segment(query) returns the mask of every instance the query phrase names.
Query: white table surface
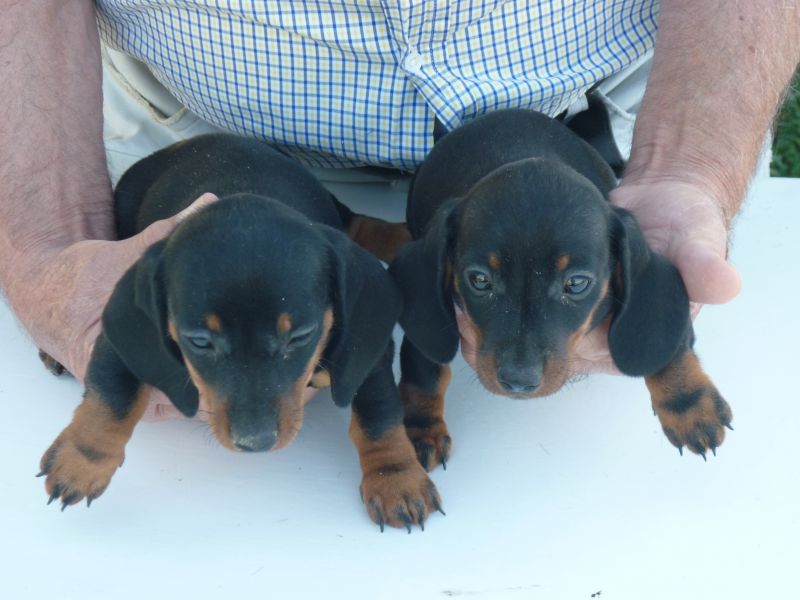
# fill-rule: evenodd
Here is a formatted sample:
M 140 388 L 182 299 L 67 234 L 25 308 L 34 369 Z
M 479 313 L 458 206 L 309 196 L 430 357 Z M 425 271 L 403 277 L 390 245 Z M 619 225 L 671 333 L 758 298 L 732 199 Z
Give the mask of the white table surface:
M 288 448 L 272 455 L 239 455 L 219 447 L 201 422 L 141 423 L 127 449 L 127 459 L 105 494 L 88 509 L 83 504 L 61 513 L 56 505 L 47 506 L 42 480 L 34 478 L 41 454 L 70 419 L 82 391 L 74 379 L 52 377 L 39 363 L 35 349 L 4 306 L 0 306 L 0 474 L 0 595 L 8 599 L 175 598 L 407 598 L 588 599 L 667 599 L 798 598 L 800 551 L 800 395 L 797 385 L 800 319 L 800 180 L 767 180 L 756 187 L 737 227 L 732 258 L 744 277 L 744 292 L 730 305 L 705 308 L 697 322 L 697 348 L 707 370 L 733 408 L 735 429 L 708 463 L 691 454 L 680 457 L 661 432 L 642 380 L 595 375 L 542 400 L 512 401 L 485 393 L 459 357 L 455 363 L 446 416 L 456 446 L 447 470 L 432 475 L 442 495 L 447 516 L 433 515 L 424 533 L 389 530 L 381 535 L 360 503 L 358 458 L 347 437 L 348 411 L 335 408 L 327 393 L 320 393 L 309 406 L 303 431 Z M 374 195 L 393 196 L 388 213 L 401 214 L 399 195 L 374 186 Z M 368 188 L 355 203 L 375 200 Z

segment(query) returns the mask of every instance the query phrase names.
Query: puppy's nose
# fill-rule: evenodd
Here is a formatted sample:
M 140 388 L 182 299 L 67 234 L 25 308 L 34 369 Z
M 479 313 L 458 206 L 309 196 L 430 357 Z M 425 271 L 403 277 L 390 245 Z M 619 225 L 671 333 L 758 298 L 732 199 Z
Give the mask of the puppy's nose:
M 277 430 L 271 431 L 264 431 L 244 436 L 236 436 L 233 441 L 236 448 L 242 451 L 251 452 L 267 451 L 273 447 L 277 441 L 278 435 Z
M 511 393 L 520 394 L 530 393 L 536 390 L 541 384 L 541 371 L 534 368 L 525 368 L 510 366 L 503 366 L 498 369 L 497 375 L 500 385 L 507 391 Z

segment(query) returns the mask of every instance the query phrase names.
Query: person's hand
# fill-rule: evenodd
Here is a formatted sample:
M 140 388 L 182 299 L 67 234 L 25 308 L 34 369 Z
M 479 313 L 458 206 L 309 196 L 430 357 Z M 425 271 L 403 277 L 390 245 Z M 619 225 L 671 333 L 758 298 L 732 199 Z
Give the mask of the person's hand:
M 627 209 L 634 214 L 652 250 L 663 255 L 677 267 L 683 277 L 691 303 L 692 317 L 696 316 L 701 305 L 706 303 L 717 304 L 731 301 L 740 291 L 741 281 L 737 272 L 727 261 L 728 226 L 718 201 L 709 193 L 693 185 L 680 181 L 665 180 L 657 182 L 622 184 L 611 193 L 610 202 Z M 607 320 L 580 341 L 572 365 L 573 373 L 607 372 L 618 373 L 609 354 L 607 339 L 609 322 Z M 477 349 L 476 341 L 465 321 L 466 316 L 456 311 L 461 339 L 462 356 L 474 369 Z
M 626 184 L 624 180 L 621 185 L 610 193 L 610 202 L 632 212 L 640 226 L 652 250 L 664 256 L 678 268 L 686 286 L 690 301 L 701 304 L 722 304 L 731 300 L 740 292 L 741 280 L 734 267 L 726 261 L 729 231 L 725 216 L 718 200 L 709 192 L 691 184 L 679 181 L 668 181 Z
M 741 290 L 740 274 L 726 261 L 729 231 L 725 215 L 718 200 L 708 191 L 686 182 L 671 180 L 629 183 L 623 183 L 610 194 L 610 202 L 633 213 L 651 249 L 664 256 L 677 267 L 685 283 L 689 297 L 691 314 L 694 320 L 703 304 L 720 304 L 732 300 Z M 609 354 L 607 340 L 610 318 L 579 342 L 572 370 L 578 373 L 604 372 L 618 373 Z
M 138 235 L 122 241 L 86 240 L 71 245 L 47 259 L 32 276 L 35 280 L 23 306 L 15 306 L 17 314 L 40 348 L 60 363 L 79 380 L 83 382 L 94 343 L 101 330 L 101 314 L 117 282 L 128 268 L 136 262 L 147 248 L 171 232 L 179 222 L 217 198 L 212 194 L 205 194 L 176 216 L 154 223 Z M 165 409 L 160 409 L 150 416 L 167 417 L 179 414 Z M 151 410 L 169 402 L 162 395 L 160 401 L 151 404 Z

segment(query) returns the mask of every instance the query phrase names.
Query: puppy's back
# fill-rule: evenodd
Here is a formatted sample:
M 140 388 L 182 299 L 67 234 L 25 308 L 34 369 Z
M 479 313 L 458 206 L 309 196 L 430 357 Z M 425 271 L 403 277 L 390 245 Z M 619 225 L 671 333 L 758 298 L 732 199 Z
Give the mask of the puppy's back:
M 413 236 L 418 238 L 440 205 L 448 199 L 462 197 L 484 176 L 505 164 L 532 157 L 550 158 L 566 164 L 591 181 L 605 197 L 617 182 L 611 169 L 596 151 L 561 122 L 535 111 L 522 109 L 508 109 L 485 114 L 446 134 L 433 148 L 415 175 L 409 194 L 407 221 Z
M 242 193 L 248 193 L 272 198 L 297 210 L 312 220 L 341 228 L 342 223 L 329 192 L 302 165 L 263 142 L 229 134 L 209 134 L 182 141 L 158 151 L 133 165 L 121 178 L 115 190 L 115 206 L 118 235 L 123 239 L 132 236 L 155 221 L 172 216 L 188 206 L 203 193 L 210 192 L 222 197 Z

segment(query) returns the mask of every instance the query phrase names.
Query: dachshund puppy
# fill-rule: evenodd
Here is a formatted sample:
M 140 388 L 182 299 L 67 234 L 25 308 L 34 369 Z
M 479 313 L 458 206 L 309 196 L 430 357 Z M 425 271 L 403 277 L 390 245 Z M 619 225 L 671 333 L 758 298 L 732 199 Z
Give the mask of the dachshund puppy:
M 351 241 L 343 232 L 362 216 L 350 214 L 304 167 L 263 143 L 230 135 L 208 135 L 175 144 L 135 164 L 122 178 L 114 194 L 119 236 L 129 237 L 155 221 L 177 213 L 206 191 L 221 198 L 188 218 L 165 239 L 153 245 L 119 281 L 102 315 L 103 331 L 96 342 L 87 373 L 85 395 L 71 422 L 45 453 L 40 463 L 50 501 L 61 500 L 62 509 L 86 497 L 88 503 L 102 494 L 124 457 L 124 448 L 146 406 L 149 386 L 160 389 L 186 417 L 197 413 L 200 393 L 210 407 L 209 422 L 216 439 L 227 448 L 248 453 L 282 448 L 292 440 L 302 426 L 305 388 L 331 386 L 335 404 L 354 407 L 350 433 L 359 453 L 363 472 L 361 491 L 371 517 L 377 524 L 411 528 L 412 523 L 422 525 L 430 512 L 440 508 L 439 493 L 417 461 L 402 424 L 403 412 L 391 369 L 393 354 L 391 334 L 401 310 L 401 296 L 379 260 Z
M 482 116 L 442 137 L 417 172 L 408 196 L 407 221 L 414 240 L 401 251 L 389 269 L 404 294 L 401 394 L 405 408 L 405 423 L 422 465 L 429 469 L 448 460 L 452 443 L 444 419 L 444 394 L 450 378 L 449 366 L 460 344 L 456 310 L 463 327 L 477 342 L 477 375 L 488 391 L 514 398 L 532 398 L 555 393 L 568 379 L 577 342 L 610 316 L 608 342 L 613 361 L 623 374 L 645 378 L 654 409 L 670 442 L 704 456 L 721 444 L 733 413 L 703 370 L 692 348 L 694 339 L 686 290 L 678 271 L 666 259 L 650 250 L 632 214 L 606 201 L 617 180 L 601 156 L 562 123 L 530 110 L 504 110 Z

